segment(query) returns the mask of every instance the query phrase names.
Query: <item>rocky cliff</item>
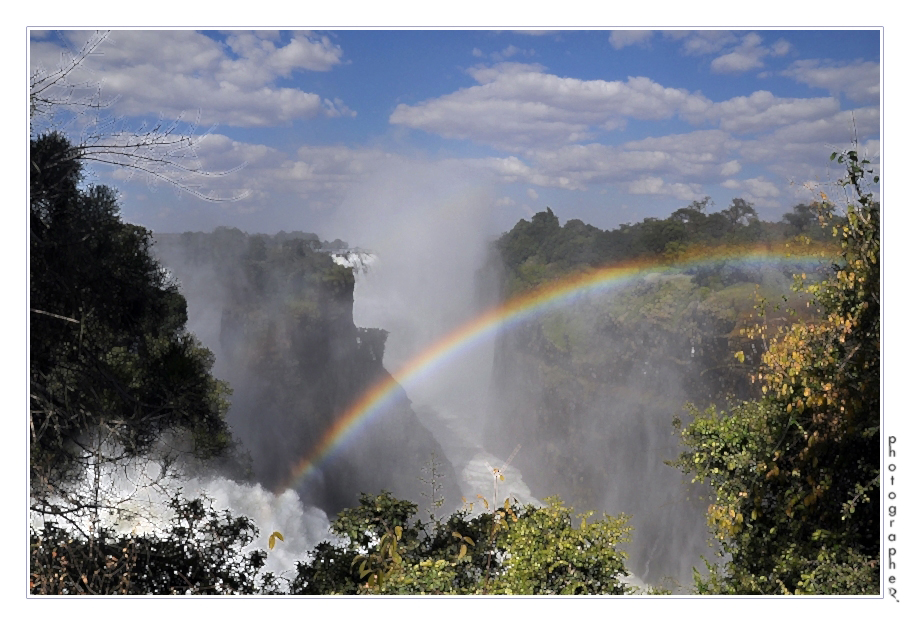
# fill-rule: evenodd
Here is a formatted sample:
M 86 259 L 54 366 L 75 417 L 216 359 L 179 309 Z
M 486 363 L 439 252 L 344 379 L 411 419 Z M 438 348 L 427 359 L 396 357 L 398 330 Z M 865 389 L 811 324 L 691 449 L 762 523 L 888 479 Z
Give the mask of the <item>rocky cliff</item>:
M 373 420 L 344 437 L 337 449 L 302 480 L 295 480 L 295 467 L 309 455 L 340 415 L 369 387 L 389 375 L 382 365 L 386 331 L 376 328 L 358 328 L 353 324 L 352 312 L 355 275 L 351 268 L 336 264 L 315 235 L 300 233 L 252 236 L 235 229 L 220 228 L 209 234 L 156 235 L 155 252 L 180 284 L 189 304 L 190 328 L 216 353 L 215 373 L 233 387 L 229 423 L 251 458 L 253 477 L 271 490 L 279 490 L 291 482 L 305 500 L 332 513 L 357 503 L 359 492 L 377 493 L 383 489 L 427 506 L 420 493 L 429 490 L 420 480 L 432 453 L 442 462 L 441 472 L 451 477 L 454 473 L 429 431 L 420 424 L 405 397 Z

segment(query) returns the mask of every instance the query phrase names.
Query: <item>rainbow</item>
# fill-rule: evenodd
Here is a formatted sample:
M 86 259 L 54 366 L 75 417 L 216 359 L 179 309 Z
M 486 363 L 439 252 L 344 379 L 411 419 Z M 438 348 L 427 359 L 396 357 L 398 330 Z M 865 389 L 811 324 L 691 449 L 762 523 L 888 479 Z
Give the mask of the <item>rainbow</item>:
M 402 367 L 369 388 L 335 420 L 319 441 L 302 460 L 294 466 L 282 491 L 302 484 L 311 473 L 361 427 L 377 417 L 395 401 L 404 395 L 402 385 L 417 381 L 476 345 L 495 336 L 498 331 L 554 308 L 564 305 L 586 294 L 605 292 L 623 286 L 647 273 L 679 272 L 723 261 L 734 262 L 744 265 L 756 265 L 785 263 L 805 267 L 818 266 L 832 258 L 831 246 L 783 244 L 746 247 L 726 247 L 692 252 L 670 264 L 653 261 L 636 261 L 578 273 L 514 297 L 488 310 L 451 331 L 405 363 Z

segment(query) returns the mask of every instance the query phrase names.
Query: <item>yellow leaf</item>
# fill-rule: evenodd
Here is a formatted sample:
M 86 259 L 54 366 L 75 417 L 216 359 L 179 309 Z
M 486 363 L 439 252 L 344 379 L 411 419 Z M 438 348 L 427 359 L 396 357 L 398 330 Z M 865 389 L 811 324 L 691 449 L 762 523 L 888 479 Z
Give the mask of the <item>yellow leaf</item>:
M 279 532 L 275 530 L 270 536 L 268 540 L 269 550 L 273 549 L 276 543 L 276 539 L 284 541 L 283 535 Z

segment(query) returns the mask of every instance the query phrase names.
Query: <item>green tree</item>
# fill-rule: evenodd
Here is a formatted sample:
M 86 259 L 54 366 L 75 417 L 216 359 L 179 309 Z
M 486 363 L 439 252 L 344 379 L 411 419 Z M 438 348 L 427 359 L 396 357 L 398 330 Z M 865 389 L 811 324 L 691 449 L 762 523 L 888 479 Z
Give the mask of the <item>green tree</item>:
M 103 474 L 140 458 L 153 458 L 166 469 L 179 451 L 205 458 L 220 454 L 233 444 L 225 420 L 227 387 L 210 374 L 214 356 L 186 331 L 186 302 L 150 252 L 150 233 L 143 228 L 121 222 L 115 191 L 103 186 L 82 187 L 80 153 L 64 136 L 52 132 L 30 142 L 30 463 L 31 509 L 36 513 L 66 518 L 81 527 L 80 518 L 96 529 L 102 509 L 118 505 L 103 492 Z M 88 480 L 89 490 L 77 488 Z
M 384 492 L 377 496 L 361 495 L 360 506 L 340 513 L 331 530 L 341 540 L 318 545 L 310 562 L 298 564 L 298 574 L 291 584 L 291 593 L 308 594 L 624 594 L 630 590 L 620 579 L 628 573 L 620 545 L 629 541 L 631 531 L 624 516 L 590 523 L 591 512 L 582 516 L 579 522 L 573 522 L 573 511 L 554 498 L 543 508 L 517 506 L 507 500 L 501 508 L 470 517 L 466 509 L 430 525 L 411 519 L 418 507 Z
M 808 292 L 822 313 L 819 320 L 794 324 L 771 344 L 756 380 L 763 394 L 761 400 L 743 403 L 726 414 L 709 409 L 680 432 L 687 450 L 680 457 L 677 464 L 697 480 L 710 482 L 715 495 L 708 512 L 708 521 L 718 541 L 724 564 L 713 569 L 709 578 L 697 580 L 701 592 L 858 594 L 879 592 L 879 399 L 880 339 L 879 280 L 879 206 L 867 188 L 868 163 L 853 150 L 831 156 L 847 166 L 847 174 L 840 182 L 848 199 L 843 222 L 832 228 L 842 250 L 827 279 L 805 286 L 799 278 L 794 288 Z

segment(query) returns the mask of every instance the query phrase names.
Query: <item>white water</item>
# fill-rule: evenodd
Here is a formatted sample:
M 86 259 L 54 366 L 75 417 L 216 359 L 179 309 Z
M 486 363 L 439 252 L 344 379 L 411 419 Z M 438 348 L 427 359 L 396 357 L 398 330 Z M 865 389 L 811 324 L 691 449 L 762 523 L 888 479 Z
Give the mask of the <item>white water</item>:
M 355 274 L 365 274 L 369 269 L 377 260 L 377 256 L 373 253 L 368 251 L 354 248 L 352 250 L 333 252 L 331 254 L 333 261 L 340 266 L 352 268 Z
M 164 535 L 173 515 L 168 503 L 172 495 L 179 489 L 184 499 L 194 499 L 203 496 L 210 500 L 212 508 L 219 512 L 227 510 L 235 517 L 241 516 L 250 517 L 260 534 L 242 552 L 263 549 L 269 554 L 263 571 L 294 576 L 296 562 L 309 560 L 308 552 L 321 542 L 330 539 L 329 521 L 324 511 L 303 505 L 296 492 L 290 490 L 278 496 L 257 485 L 242 484 L 222 477 L 193 478 L 185 481 L 175 477 L 159 478 L 160 467 L 156 463 L 145 461 L 121 467 L 114 472 L 107 466 L 100 476 L 100 504 L 113 510 L 101 513 L 100 525 L 121 533 L 139 535 Z M 273 549 L 269 549 L 268 538 L 275 531 L 280 532 L 285 541 L 277 541 Z M 76 490 L 87 499 L 92 488 L 87 482 Z M 40 516 L 32 514 L 30 524 L 38 529 L 44 524 Z M 78 523 L 85 530 L 89 530 L 89 518 Z

